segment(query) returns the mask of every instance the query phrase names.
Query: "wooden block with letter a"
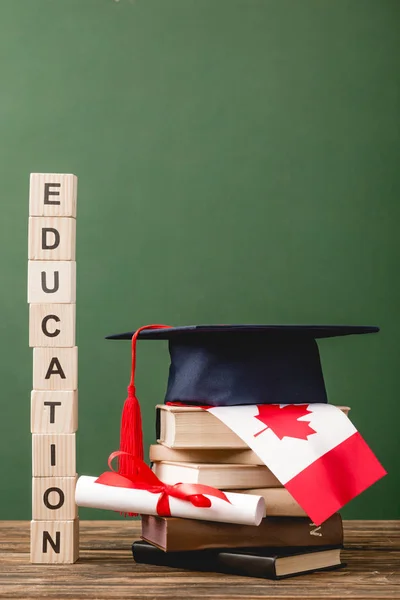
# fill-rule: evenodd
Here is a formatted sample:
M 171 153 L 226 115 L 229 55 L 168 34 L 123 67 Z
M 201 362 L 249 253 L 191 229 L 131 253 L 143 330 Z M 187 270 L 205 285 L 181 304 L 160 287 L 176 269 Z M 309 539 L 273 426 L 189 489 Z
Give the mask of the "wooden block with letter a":
M 71 347 L 75 346 L 75 338 L 76 308 L 76 304 L 31 304 L 29 307 L 29 347 Z
M 77 177 L 72 174 L 54 174 L 32 173 L 30 176 L 29 201 L 29 216 L 51 216 L 76 217 L 77 191 Z
M 43 520 L 47 521 L 54 520 L 58 521 L 65 520 L 72 520 L 76 519 L 78 515 L 75 500 L 75 491 L 77 477 L 32 477 L 32 516 L 33 520 Z
M 51 348 L 35 347 L 33 350 L 33 390 L 76 390 L 78 381 L 78 348 L 75 346 L 71 348 Z
M 46 261 L 30 260 L 28 263 L 28 303 L 41 303 L 45 304 L 52 303 L 76 303 L 76 261 Z
M 75 477 L 76 473 L 76 454 L 75 433 L 69 434 L 32 434 L 32 473 L 33 477 L 47 477 L 62 476 Z
M 28 256 L 29 260 L 46 260 L 75 261 L 76 247 L 76 219 L 68 217 L 29 217 L 28 240 Z
M 71 564 L 77 561 L 79 557 L 79 519 L 74 520 L 54 521 L 35 520 L 31 521 L 31 545 L 30 558 L 32 563 L 43 563 L 54 564 L 58 563 Z

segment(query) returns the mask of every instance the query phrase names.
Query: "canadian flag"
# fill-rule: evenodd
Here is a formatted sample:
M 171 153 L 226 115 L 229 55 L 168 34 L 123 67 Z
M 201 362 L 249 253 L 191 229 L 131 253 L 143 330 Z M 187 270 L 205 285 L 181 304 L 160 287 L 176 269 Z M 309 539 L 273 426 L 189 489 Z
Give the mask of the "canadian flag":
M 314 404 L 280 405 L 245 405 L 225 407 L 213 407 L 207 409 L 239 436 L 260 458 L 302 507 L 316 525 L 319 525 L 348 502 L 386 474 L 386 472 L 369 447 L 348 418 L 338 407 L 328 404 Z

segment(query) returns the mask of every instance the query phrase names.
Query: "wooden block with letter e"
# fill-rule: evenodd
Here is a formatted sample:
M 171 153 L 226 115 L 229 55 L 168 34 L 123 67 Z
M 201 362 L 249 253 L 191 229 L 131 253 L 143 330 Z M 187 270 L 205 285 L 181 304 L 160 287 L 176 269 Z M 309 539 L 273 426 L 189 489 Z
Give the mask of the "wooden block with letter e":
M 73 520 L 78 516 L 75 501 L 75 491 L 77 477 L 32 477 L 32 516 L 33 520 Z
M 74 261 L 76 252 L 76 219 L 68 217 L 30 217 L 29 222 L 28 245 L 28 256 L 29 260 L 43 260 Z
M 78 390 L 49 391 L 33 390 L 31 393 L 31 433 L 73 433 L 77 430 L 78 422 Z
M 71 477 L 75 477 L 76 473 L 76 447 L 75 433 L 68 434 L 32 434 L 32 473 L 33 477 L 53 477 L 58 476 Z
M 32 173 L 30 176 L 29 201 L 29 216 L 51 216 L 76 217 L 77 189 L 77 177 L 72 174 L 52 174 Z
M 30 260 L 28 263 L 28 303 L 76 303 L 76 261 L 46 261 Z
M 31 521 L 31 548 L 30 557 L 32 563 L 43 563 L 54 564 L 58 563 L 71 564 L 77 561 L 79 557 L 79 519 L 74 520 L 56 521 L 43 521 L 35 520 Z
M 31 304 L 29 307 L 29 347 L 71 347 L 75 346 L 75 342 L 76 304 Z
M 35 347 L 33 350 L 33 390 L 76 390 L 78 381 L 78 348 L 75 346 L 71 348 L 49 348 Z

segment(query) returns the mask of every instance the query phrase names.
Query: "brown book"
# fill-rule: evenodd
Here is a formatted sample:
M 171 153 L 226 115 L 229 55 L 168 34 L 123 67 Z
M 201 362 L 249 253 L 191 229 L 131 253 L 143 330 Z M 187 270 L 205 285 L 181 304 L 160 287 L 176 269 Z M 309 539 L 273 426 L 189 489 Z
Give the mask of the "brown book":
M 259 526 L 242 525 L 168 517 L 142 515 L 142 539 L 165 551 L 177 551 L 200 550 L 210 548 L 281 547 L 340 546 L 343 542 L 342 520 L 338 512 L 319 526 L 315 526 L 309 518 L 297 517 L 266 517 Z
M 149 457 L 151 462 L 169 461 L 178 462 L 201 463 L 236 464 L 264 465 L 262 461 L 251 449 L 247 448 L 231 449 L 221 449 L 185 448 L 181 449 L 168 447 L 161 443 L 150 445 L 150 450 Z
M 215 416 L 211 413 L 198 407 L 194 407 L 162 405 L 156 405 L 156 429 L 157 441 L 171 448 L 183 448 L 212 449 L 229 448 L 233 449 L 248 448 L 245 442 Z M 340 407 L 344 413 L 348 415 L 349 407 Z
M 173 485 L 178 482 L 185 483 L 195 483 L 207 485 L 215 487 L 219 489 L 241 489 L 251 488 L 255 486 L 266 488 L 272 486 L 280 486 L 279 481 L 265 465 L 219 464 L 168 462 L 154 462 L 152 470 L 162 482 Z
M 265 500 L 266 506 L 266 511 L 265 516 L 280 516 L 303 517 L 307 516 L 305 512 L 302 508 L 291 495 L 288 490 L 283 487 L 263 487 L 265 488 L 242 489 L 230 489 L 229 492 L 244 493 L 262 496 Z

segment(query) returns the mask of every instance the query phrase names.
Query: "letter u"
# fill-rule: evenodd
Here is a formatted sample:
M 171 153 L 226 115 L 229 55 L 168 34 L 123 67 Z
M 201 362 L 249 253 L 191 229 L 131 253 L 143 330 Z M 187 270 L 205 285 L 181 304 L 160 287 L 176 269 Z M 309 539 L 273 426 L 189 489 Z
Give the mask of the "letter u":
M 54 293 L 58 291 L 59 287 L 59 272 L 57 271 L 54 272 L 54 282 L 53 287 L 51 290 L 47 285 L 47 275 L 45 271 L 41 271 L 41 280 L 42 288 L 43 292 L 48 293 Z

